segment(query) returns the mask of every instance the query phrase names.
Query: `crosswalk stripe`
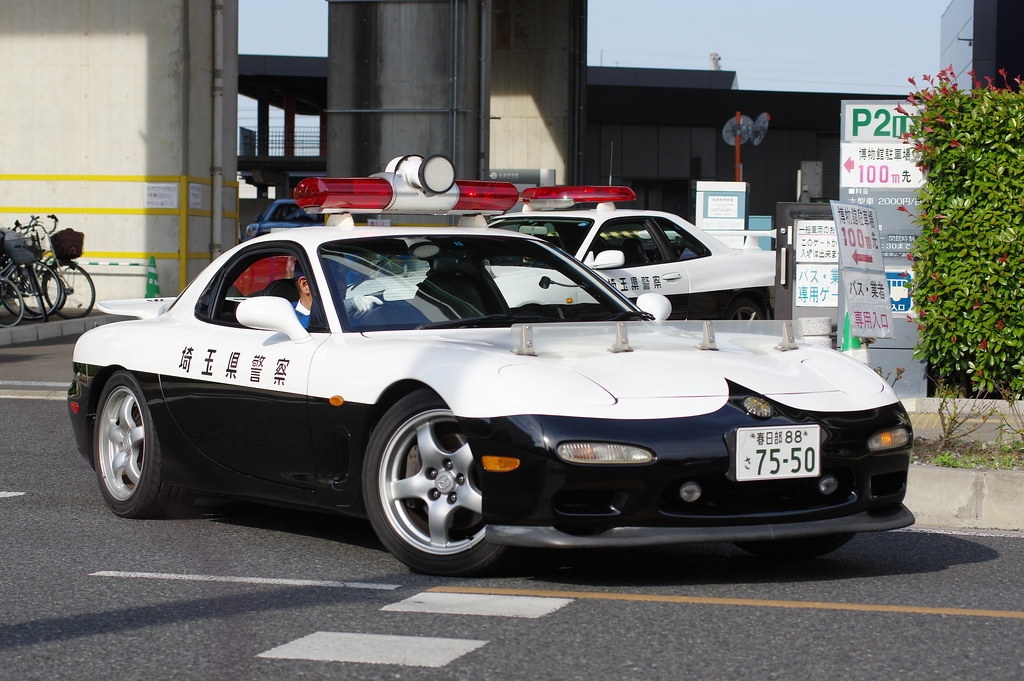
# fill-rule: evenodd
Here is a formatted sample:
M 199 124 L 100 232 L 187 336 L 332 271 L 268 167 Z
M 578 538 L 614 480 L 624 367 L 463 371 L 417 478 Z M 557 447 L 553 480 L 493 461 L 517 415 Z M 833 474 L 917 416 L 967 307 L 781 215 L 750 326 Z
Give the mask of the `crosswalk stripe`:
M 502 595 L 423 592 L 406 599 L 380 608 L 385 611 L 513 617 L 536 619 L 549 614 L 571 603 L 573 599 L 563 598 L 545 598 L 529 596 L 510 596 Z
M 0 491 L 0 498 L 7 498 L 21 496 L 26 494 L 24 492 L 20 492 Z
M 454 660 L 485 645 L 489 641 L 478 640 L 330 632 L 316 632 L 259 654 L 260 658 L 387 664 L 436 668 L 445 666 Z

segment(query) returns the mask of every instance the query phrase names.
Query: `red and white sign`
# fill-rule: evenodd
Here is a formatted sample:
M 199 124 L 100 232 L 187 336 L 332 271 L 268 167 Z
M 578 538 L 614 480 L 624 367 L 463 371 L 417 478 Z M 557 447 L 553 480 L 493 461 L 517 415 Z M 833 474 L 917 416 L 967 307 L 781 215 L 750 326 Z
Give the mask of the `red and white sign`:
M 878 225 L 874 209 L 858 204 L 832 201 L 831 205 L 835 226 L 839 252 L 841 284 L 853 336 L 865 338 L 895 338 L 895 332 L 892 326 L 887 276 L 884 269 Z

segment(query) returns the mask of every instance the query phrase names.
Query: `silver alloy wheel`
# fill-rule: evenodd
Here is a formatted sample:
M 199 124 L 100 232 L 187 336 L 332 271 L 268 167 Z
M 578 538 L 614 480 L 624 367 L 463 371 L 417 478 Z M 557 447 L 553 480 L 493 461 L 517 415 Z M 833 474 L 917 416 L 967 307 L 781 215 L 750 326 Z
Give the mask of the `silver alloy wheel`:
M 387 443 L 380 461 L 377 482 L 383 512 L 389 525 L 404 542 L 422 552 L 440 556 L 453 555 L 467 550 L 482 542 L 485 533 L 482 518 L 482 497 L 472 478 L 473 457 L 469 446 L 458 432 L 452 411 L 445 409 L 432 409 L 414 415 L 395 429 Z
M 98 458 L 103 484 L 111 496 L 118 501 L 127 501 L 135 492 L 141 478 L 145 451 L 145 425 L 137 397 L 131 389 L 120 385 L 109 394 L 103 405 L 97 420 Z

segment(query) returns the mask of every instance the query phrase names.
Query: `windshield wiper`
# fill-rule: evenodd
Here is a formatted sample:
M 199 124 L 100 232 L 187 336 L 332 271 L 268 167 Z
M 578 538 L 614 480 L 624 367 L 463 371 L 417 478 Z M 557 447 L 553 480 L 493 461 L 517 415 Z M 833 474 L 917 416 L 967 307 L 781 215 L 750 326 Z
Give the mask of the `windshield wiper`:
M 651 321 L 655 319 L 654 315 L 647 312 L 637 311 L 625 311 L 623 312 L 617 313 L 608 317 L 605 321 Z
M 461 328 L 510 326 L 517 323 L 548 323 L 564 321 L 558 318 L 542 316 L 514 316 L 506 314 L 489 315 L 452 320 L 446 320 L 418 325 L 417 329 L 448 329 Z

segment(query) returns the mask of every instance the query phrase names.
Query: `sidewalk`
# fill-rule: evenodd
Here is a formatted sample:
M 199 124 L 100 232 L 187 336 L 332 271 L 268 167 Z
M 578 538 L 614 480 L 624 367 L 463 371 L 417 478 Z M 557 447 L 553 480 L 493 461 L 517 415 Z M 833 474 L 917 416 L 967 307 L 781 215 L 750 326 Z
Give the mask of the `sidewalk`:
M 122 321 L 128 318 L 114 316 L 95 311 L 83 318 L 66 320 L 52 315 L 46 322 L 36 321 L 22 321 L 19 325 L 8 328 L 0 328 L 0 347 L 51 339 L 66 336 L 77 336 L 96 326 L 116 321 Z
M 976 529 L 1000 531 L 1024 531 L 1024 471 L 969 470 L 917 465 L 912 465 L 908 477 L 906 504 L 917 518 L 917 525 L 961 529 Z M 76 320 L 53 319 L 45 323 L 23 323 L 16 327 L 0 329 L 0 347 L 68 336 L 75 336 L 94 326 L 127 319 L 95 312 L 85 318 Z M 939 412 L 941 400 L 934 398 L 911 398 L 903 401 L 910 414 L 916 437 L 934 439 L 942 433 Z M 985 425 L 970 437 L 976 441 L 994 440 L 996 424 Z M 991 407 L 1003 412 L 1008 411 L 1005 405 L 994 401 Z M 969 414 L 970 405 L 965 404 L 963 414 Z

